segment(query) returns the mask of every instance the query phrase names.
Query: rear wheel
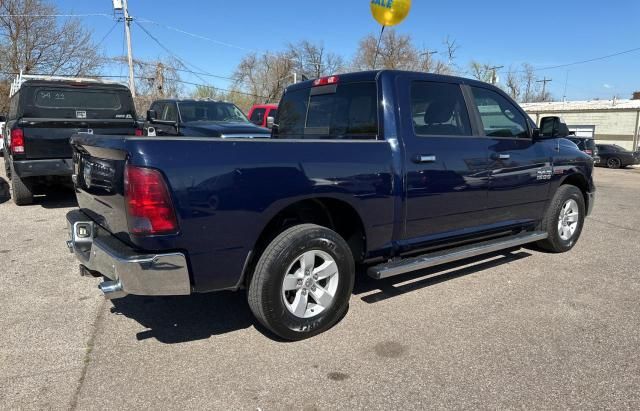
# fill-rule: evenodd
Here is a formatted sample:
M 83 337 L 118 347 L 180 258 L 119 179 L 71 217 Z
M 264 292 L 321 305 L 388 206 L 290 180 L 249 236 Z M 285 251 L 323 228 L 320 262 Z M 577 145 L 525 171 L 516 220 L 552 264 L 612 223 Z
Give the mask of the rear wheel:
M 14 203 L 19 206 L 32 204 L 33 202 L 32 184 L 29 180 L 20 178 L 15 172 L 15 170 L 12 170 L 11 175 L 11 192 Z
M 611 169 L 617 169 L 621 168 L 621 164 L 622 164 L 620 159 L 615 157 L 614 157 L 607 159 L 607 167 Z
M 344 239 L 332 230 L 312 224 L 303 224 L 284 231 L 269 244 L 260 258 L 249 286 L 248 301 L 252 311 L 260 323 L 279 336 L 288 340 L 299 340 L 316 335 L 330 328 L 346 313 L 353 288 L 355 275 L 354 261 L 350 250 Z
M 548 251 L 559 253 L 568 251 L 574 247 L 581 234 L 586 214 L 585 200 L 582 193 L 577 187 L 570 185 L 564 185 L 559 187 L 554 196 L 546 213 L 542 223 L 542 229 L 548 233 L 548 239 L 536 243 L 542 248 Z

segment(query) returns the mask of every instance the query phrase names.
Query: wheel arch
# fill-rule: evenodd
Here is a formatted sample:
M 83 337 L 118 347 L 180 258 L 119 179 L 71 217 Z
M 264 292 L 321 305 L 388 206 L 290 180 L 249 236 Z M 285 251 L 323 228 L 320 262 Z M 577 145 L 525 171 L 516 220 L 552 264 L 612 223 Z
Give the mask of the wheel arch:
M 572 174 L 567 176 L 566 176 L 558 187 L 565 185 L 572 185 L 578 188 L 582 193 L 585 203 L 585 209 L 589 211 L 590 203 L 590 197 L 588 194 L 590 190 L 588 180 L 582 173 L 576 172 Z
M 364 259 L 367 251 L 367 235 L 365 226 L 360 214 L 354 206 L 345 200 L 333 197 L 322 196 L 298 199 L 285 205 L 281 205 L 275 210 L 270 213 L 254 245 L 243 270 L 243 284 L 248 284 L 254 269 L 262 253 L 268 244 L 283 231 L 295 225 L 310 223 L 325 227 L 336 231 L 348 244 L 356 262 Z

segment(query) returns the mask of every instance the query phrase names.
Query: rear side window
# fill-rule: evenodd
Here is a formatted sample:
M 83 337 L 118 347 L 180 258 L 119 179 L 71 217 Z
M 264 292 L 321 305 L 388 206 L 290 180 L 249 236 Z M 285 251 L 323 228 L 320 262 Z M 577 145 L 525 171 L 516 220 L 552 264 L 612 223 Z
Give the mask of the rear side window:
M 493 137 L 506 137 L 529 138 L 527 120 L 515 106 L 504 97 L 498 93 L 494 91 L 478 87 L 471 87 L 472 91 L 483 125 L 486 136 Z
M 459 85 L 446 83 L 419 81 L 413 83 L 411 87 L 411 115 L 415 134 L 419 136 L 468 136 L 472 135 L 469 117 L 463 95 Z
M 266 110 L 267 109 L 261 108 L 257 108 L 252 112 L 250 120 L 253 123 L 257 125 L 262 125 L 263 123 L 264 117 Z
M 118 94 L 114 92 L 59 89 L 37 89 L 35 97 L 35 105 L 40 108 L 86 109 L 97 110 L 103 109 L 106 110 L 117 110 L 121 108 L 121 104 Z
M 278 116 L 278 130 L 273 134 L 275 138 L 303 139 L 376 139 L 378 132 L 378 107 L 377 90 L 375 82 L 357 82 L 304 89 L 286 93 L 280 105 Z

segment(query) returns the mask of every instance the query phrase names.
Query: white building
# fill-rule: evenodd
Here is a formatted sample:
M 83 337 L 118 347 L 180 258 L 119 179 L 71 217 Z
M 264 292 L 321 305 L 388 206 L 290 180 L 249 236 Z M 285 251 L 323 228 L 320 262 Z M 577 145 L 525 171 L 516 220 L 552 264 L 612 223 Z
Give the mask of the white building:
M 523 108 L 539 126 L 541 117 L 550 116 L 559 116 L 563 118 L 571 131 L 575 131 L 577 136 L 593 136 L 597 143 L 608 144 L 617 144 L 630 150 L 636 150 L 640 142 L 640 100 L 594 100 L 592 101 L 577 101 L 532 103 L 522 104 Z

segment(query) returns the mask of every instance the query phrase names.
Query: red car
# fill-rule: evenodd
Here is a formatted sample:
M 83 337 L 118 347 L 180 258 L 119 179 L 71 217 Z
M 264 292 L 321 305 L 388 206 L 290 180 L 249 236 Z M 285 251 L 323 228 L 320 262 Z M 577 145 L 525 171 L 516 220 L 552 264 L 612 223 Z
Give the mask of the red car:
M 277 104 L 264 104 L 262 105 L 254 105 L 251 109 L 248 116 L 250 121 L 255 124 L 259 126 L 267 128 L 267 118 L 270 117 L 276 118 L 278 106 Z

